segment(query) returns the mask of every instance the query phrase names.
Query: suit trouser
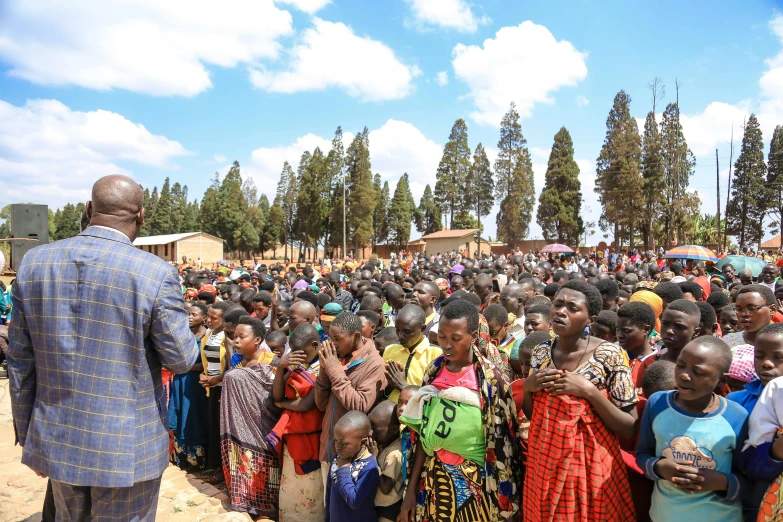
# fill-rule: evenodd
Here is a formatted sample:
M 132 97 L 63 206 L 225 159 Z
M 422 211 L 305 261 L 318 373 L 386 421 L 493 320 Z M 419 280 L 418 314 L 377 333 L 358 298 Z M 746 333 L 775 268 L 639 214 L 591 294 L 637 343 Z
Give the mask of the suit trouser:
M 151 522 L 155 520 L 161 482 L 161 478 L 151 480 L 137 483 L 129 487 L 109 488 L 105 487 L 75 486 L 52 480 L 51 482 L 56 508 L 56 522 Z
M 52 487 L 52 481 L 48 478 L 44 502 L 42 509 L 42 522 L 56 522 L 56 510 L 54 501 L 54 497 Z

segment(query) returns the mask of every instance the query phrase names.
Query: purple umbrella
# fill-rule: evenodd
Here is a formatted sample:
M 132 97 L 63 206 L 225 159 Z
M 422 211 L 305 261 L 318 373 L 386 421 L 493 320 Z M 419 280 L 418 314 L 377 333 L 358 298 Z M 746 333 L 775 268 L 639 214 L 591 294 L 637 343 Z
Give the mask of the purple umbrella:
M 572 253 L 575 251 L 565 245 L 561 244 L 549 244 L 542 248 L 540 252 L 543 253 Z

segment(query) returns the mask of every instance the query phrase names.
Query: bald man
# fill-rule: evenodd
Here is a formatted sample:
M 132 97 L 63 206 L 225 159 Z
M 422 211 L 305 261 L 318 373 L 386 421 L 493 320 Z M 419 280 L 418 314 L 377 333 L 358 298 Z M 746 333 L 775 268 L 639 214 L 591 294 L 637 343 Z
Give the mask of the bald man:
M 22 463 L 51 480 L 58 520 L 154 520 L 162 474 L 168 463 L 168 417 L 161 377 L 161 366 L 177 374 L 188 372 L 199 358 L 195 339 L 191 333 L 176 269 L 161 259 L 132 246 L 144 221 L 143 196 L 139 185 L 126 176 L 112 175 L 97 180 L 85 209 L 90 226 L 75 237 L 36 247 L 26 254 L 18 272 L 13 295 L 14 314 L 9 333 L 8 357 L 12 411 L 18 441 L 23 447 Z

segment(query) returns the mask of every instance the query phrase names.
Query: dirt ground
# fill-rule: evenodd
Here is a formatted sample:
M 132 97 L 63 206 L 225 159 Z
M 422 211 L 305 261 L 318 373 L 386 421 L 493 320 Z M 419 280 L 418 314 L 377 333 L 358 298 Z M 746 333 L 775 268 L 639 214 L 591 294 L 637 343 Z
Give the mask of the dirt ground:
M 15 445 L 7 378 L 0 369 L 0 522 L 37 522 L 41 520 L 41 510 L 46 488 L 46 479 L 39 478 L 28 468 L 20 463 L 22 449 Z M 171 465 L 164 473 L 162 482 L 156 520 L 166 522 L 192 522 L 247 521 L 251 520 L 247 514 L 230 512 L 228 500 L 224 492 L 189 475 Z

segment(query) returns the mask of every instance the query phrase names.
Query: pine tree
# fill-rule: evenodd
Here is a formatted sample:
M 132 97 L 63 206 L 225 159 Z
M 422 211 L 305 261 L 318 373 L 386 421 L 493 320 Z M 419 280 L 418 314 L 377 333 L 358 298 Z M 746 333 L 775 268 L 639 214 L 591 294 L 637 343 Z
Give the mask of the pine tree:
M 644 202 L 643 211 L 644 221 L 641 227 L 645 248 L 649 250 L 654 248 L 661 231 L 665 231 L 663 224 L 667 218 L 668 210 L 666 199 L 666 176 L 663 166 L 662 147 L 660 134 L 654 111 L 650 111 L 646 118 L 642 140 L 642 159 L 641 166 L 642 170 Z
M 239 163 L 235 160 L 222 182 L 218 191 L 218 200 L 220 204 L 219 229 L 229 251 L 233 251 L 239 248 L 242 240 L 243 226 L 248 206 L 242 191 L 242 181 Z
M 220 226 L 220 215 L 221 209 L 218 194 L 221 184 L 218 173 L 216 172 L 202 199 L 200 209 L 200 222 L 202 231 L 221 238 L 226 239 L 221 235 Z
M 142 228 L 142 235 L 145 236 L 153 235 L 152 229 L 152 225 L 156 212 L 159 199 L 158 190 L 156 186 L 154 186 L 147 205 L 145 208 L 145 222 Z
M 435 202 L 432 190 L 428 183 L 425 187 L 422 197 L 420 201 L 416 218 L 416 229 L 423 235 L 427 235 L 442 230 L 441 214 L 440 209 Z
M 259 249 L 262 255 L 267 251 L 275 248 L 279 231 L 279 223 L 273 221 L 274 216 L 271 211 L 272 209 L 266 194 L 262 194 L 259 200 L 258 206 L 262 214 L 264 225 L 259 232 Z
M 462 230 L 475 229 L 480 228 L 477 218 L 473 216 L 470 212 L 466 211 L 462 211 L 455 216 L 451 229 L 454 230 Z
M 168 177 L 164 181 L 150 224 L 150 231 L 151 235 L 161 235 L 170 233 L 171 225 L 172 200 L 171 198 L 170 181 Z
M 493 173 L 483 145 L 479 143 L 476 148 L 469 176 L 464 188 L 462 205 L 465 210 L 472 209 L 476 216 L 476 227 L 482 231 L 481 218 L 487 216 L 491 211 L 494 201 L 494 193 L 495 191 Z M 477 239 L 477 244 L 478 250 L 480 253 L 480 234 Z
M 671 239 L 676 229 L 678 239 L 682 240 L 684 230 L 690 222 L 683 200 L 688 188 L 690 178 L 693 174 L 695 166 L 695 159 L 686 142 L 681 126 L 679 109 L 676 103 L 669 103 L 665 109 L 660 126 L 661 152 L 666 181 L 666 196 L 668 209 L 665 214 L 668 239 Z
M 637 204 L 642 198 L 643 182 L 640 171 L 641 151 L 641 140 L 636 122 L 630 112 L 631 99 L 622 89 L 615 97 L 613 106 L 606 121 L 607 130 L 604 142 L 596 164 L 596 185 L 594 190 L 599 196 L 602 212 L 599 224 L 605 232 L 610 226 L 614 227 L 615 248 L 620 248 L 621 240 L 627 237 L 632 248 L 634 233 L 639 227 L 639 214 Z
M 768 203 L 767 206 L 771 214 L 777 218 L 778 231 L 783 238 L 783 126 L 779 125 L 774 129 L 772 139 L 769 146 L 769 150 L 767 166 Z
M 284 257 L 288 258 L 288 242 L 294 240 L 292 236 L 293 232 L 296 206 L 296 175 L 287 160 L 283 166 L 273 206 L 280 209 L 282 216 L 282 220 L 278 221 L 280 217 L 276 212 L 274 216 L 276 224 L 279 221 L 279 234 L 277 238 L 281 244 L 285 245 Z
M 537 220 L 542 229 L 544 238 L 548 241 L 554 241 L 575 247 L 579 247 L 579 239 L 584 229 L 582 219 L 580 215 L 581 205 L 581 185 L 579 179 L 579 168 L 574 158 L 573 141 L 567 129 L 563 126 L 555 136 L 548 163 L 545 179 L 545 185 L 539 197 L 539 205 L 537 215 Z
M 170 222 L 169 233 L 176 233 L 187 232 L 183 228 L 184 221 L 186 216 L 188 203 L 187 198 L 187 189 L 183 189 L 179 182 L 175 182 L 171 189 L 171 203 Z
M 298 189 L 296 192 L 295 203 L 293 236 L 300 241 L 300 255 L 306 256 L 307 248 L 309 246 L 308 235 L 308 225 L 310 210 L 309 206 L 313 198 L 312 194 L 315 181 L 313 169 L 311 164 L 313 157 L 309 151 L 305 151 L 301 156 L 299 166 L 297 170 L 296 185 Z
M 410 202 L 410 193 L 408 176 L 405 172 L 398 182 L 388 210 L 389 235 L 389 240 L 395 245 L 398 250 L 402 248 L 410 241 L 410 227 L 413 217 L 413 209 Z
M 443 214 L 448 213 L 450 218 L 449 222 L 453 221 L 454 214 L 461 210 L 463 189 L 470 172 L 470 149 L 468 143 L 468 130 L 464 119 L 458 119 L 453 126 L 448 141 L 444 147 L 443 155 L 436 174 L 435 199 Z
M 375 203 L 375 197 L 373 188 L 369 147 L 369 130 L 365 127 L 363 131 L 356 136 L 346 152 L 345 161 L 346 170 L 349 181 L 349 192 L 347 201 L 348 219 L 348 231 L 351 242 L 357 250 L 368 245 L 372 236 L 372 222 L 368 217 L 372 215 Z
M 498 239 L 512 246 L 527 236 L 535 202 L 535 192 L 532 162 L 519 121 L 519 115 L 513 102 L 501 121 L 500 136 L 498 144 L 498 155 L 494 165 L 496 179 L 495 186 L 496 196 L 500 203 L 500 210 L 496 218 L 498 229 Z
M 187 204 L 187 200 L 185 201 L 186 205 L 186 209 L 181 231 L 184 232 L 201 231 L 200 208 L 198 200 L 195 200 Z M 182 190 L 187 197 L 187 186 Z
M 378 244 L 385 243 L 388 238 L 388 219 L 387 214 L 389 210 L 390 200 L 390 191 L 388 181 L 381 185 L 381 179 L 380 174 L 376 173 L 373 182 L 373 187 L 377 195 L 375 208 L 373 214 L 373 223 L 374 227 L 373 238 L 373 250 Z
M 327 171 L 330 184 L 329 213 L 326 229 L 327 238 L 325 243 L 334 248 L 343 248 L 343 228 L 345 224 L 343 207 L 344 189 L 344 147 L 342 141 L 342 129 L 338 126 L 332 141 L 332 147 L 327 156 Z
M 730 200 L 727 214 L 728 234 L 738 236 L 741 248 L 760 242 L 762 235 L 762 225 L 765 212 L 764 203 L 766 195 L 765 183 L 766 165 L 764 160 L 762 132 L 755 114 L 751 114 L 745 126 L 740 155 L 734 165 L 734 175 Z

